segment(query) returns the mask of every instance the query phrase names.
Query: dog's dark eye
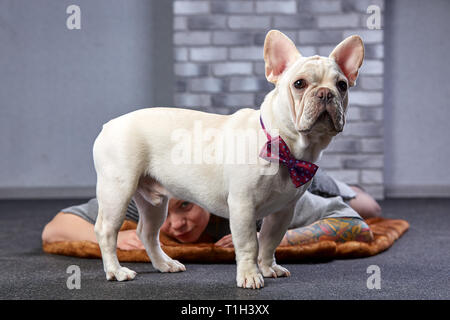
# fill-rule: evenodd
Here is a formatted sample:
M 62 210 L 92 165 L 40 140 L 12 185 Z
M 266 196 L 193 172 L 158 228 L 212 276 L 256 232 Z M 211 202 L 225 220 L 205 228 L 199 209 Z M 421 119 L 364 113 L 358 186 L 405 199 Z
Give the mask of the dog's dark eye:
M 342 81 L 338 81 L 337 85 L 339 89 L 343 92 L 345 92 L 347 90 L 347 86 L 346 82 L 341 80 Z
M 306 81 L 304 79 L 300 79 L 298 80 L 294 83 L 294 87 L 297 89 L 302 89 L 306 87 L 307 85 Z

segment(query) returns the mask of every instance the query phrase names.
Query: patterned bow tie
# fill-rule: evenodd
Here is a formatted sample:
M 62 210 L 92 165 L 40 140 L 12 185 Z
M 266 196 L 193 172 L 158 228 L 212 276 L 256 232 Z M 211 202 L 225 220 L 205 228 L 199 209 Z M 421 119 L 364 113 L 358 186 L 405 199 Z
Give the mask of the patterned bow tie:
M 292 181 L 296 188 L 300 187 L 312 179 L 317 171 L 319 167 L 312 163 L 305 161 L 296 159 L 292 156 L 290 151 L 287 145 L 283 139 L 279 136 L 274 139 L 269 134 L 266 130 L 261 117 L 260 118 L 260 122 L 263 129 L 269 141 L 265 145 L 262 149 L 259 155 L 262 158 L 268 161 L 273 162 L 279 161 L 287 167 L 289 171 Z M 272 145 L 278 145 L 279 149 L 279 155 L 274 154 L 271 152 L 272 148 Z

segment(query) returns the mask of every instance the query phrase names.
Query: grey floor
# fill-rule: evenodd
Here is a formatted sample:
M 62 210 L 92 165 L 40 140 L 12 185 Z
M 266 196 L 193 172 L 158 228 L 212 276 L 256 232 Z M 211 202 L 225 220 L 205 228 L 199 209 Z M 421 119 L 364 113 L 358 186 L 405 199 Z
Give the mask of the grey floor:
M 148 263 L 125 263 L 124 265 L 138 272 L 137 278 L 130 282 L 106 282 L 100 260 L 82 259 L 46 254 L 41 251 L 40 234 L 47 221 L 62 208 L 77 203 L 81 200 L 0 201 L 0 299 L 230 299 L 437 299 L 450 299 L 450 199 L 398 199 L 381 201 L 384 217 L 407 219 L 411 225 L 410 230 L 386 252 L 370 258 L 345 260 L 334 260 L 328 262 L 284 265 L 292 272 L 291 278 L 265 279 L 265 287 L 260 290 L 246 290 L 235 287 L 235 266 L 231 264 L 187 264 L 187 272 L 172 274 L 157 273 Z M 81 271 L 81 289 L 68 290 L 66 282 L 70 274 L 65 272 L 70 265 L 78 265 Z M 367 280 L 369 276 L 366 269 L 371 265 L 378 265 L 381 273 L 381 289 L 367 289 Z

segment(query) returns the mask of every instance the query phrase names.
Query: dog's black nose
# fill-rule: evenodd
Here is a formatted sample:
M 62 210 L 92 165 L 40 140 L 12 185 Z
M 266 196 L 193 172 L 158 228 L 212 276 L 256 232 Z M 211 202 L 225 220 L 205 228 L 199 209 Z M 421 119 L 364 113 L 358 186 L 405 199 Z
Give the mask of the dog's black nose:
M 334 99 L 334 95 L 329 88 L 324 88 L 324 87 L 318 89 L 316 95 L 321 101 L 326 103 L 330 102 L 333 97 Z

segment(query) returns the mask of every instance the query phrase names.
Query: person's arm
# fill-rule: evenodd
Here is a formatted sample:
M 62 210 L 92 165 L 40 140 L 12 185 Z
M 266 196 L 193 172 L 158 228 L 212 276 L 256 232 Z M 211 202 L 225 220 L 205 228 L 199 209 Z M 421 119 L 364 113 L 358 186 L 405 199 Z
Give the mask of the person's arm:
M 284 246 L 302 244 L 317 242 L 323 240 L 328 240 L 337 242 L 356 241 L 369 242 L 373 240 L 373 235 L 368 225 L 363 220 L 356 218 L 324 218 L 308 226 L 289 230 L 283 238 L 279 246 Z
M 97 241 L 94 229 L 94 225 L 76 215 L 68 213 L 60 212 L 45 226 L 42 235 L 42 240 L 44 243 L 48 243 L 64 241 L 89 241 L 97 243 Z M 119 231 L 117 244 L 118 248 L 123 250 L 144 249 L 144 247 L 137 235 L 135 230 Z
M 369 242 L 373 240 L 373 235 L 368 225 L 363 220 L 356 218 L 325 218 L 305 227 L 288 230 L 282 240 L 279 246 L 284 246 L 313 243 L 323 240 L 328 240 L 337 242 L 356 241 Z M 233 247 L 233 244 L 231 234 L 225 236 L 215 243 L 216 246 L 225 247 Z

